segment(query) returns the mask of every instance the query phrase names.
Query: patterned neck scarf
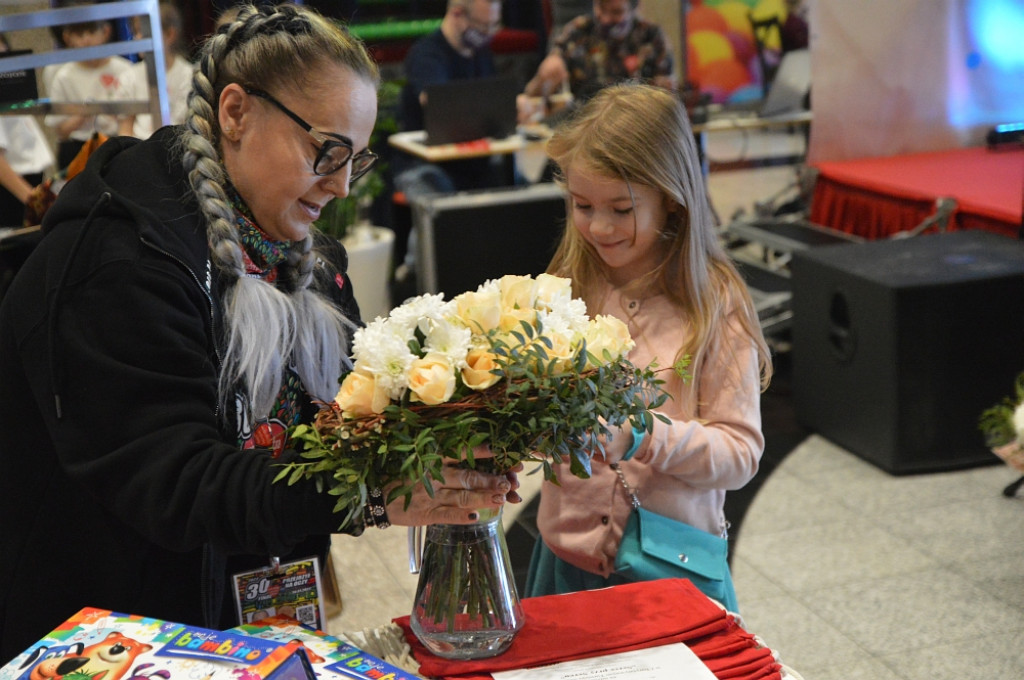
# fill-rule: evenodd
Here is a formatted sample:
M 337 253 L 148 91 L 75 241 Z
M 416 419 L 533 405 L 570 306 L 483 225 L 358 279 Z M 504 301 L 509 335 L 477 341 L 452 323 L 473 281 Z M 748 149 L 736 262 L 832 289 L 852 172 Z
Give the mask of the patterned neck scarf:
M 277 281 L 279 265 L 287 260 L 293 243 L 289 241 L 275 241 L 257 225 L 250 211 L 235 189 L 229 186 L 227 192 L 230 201 L 235 213 L 235 219 L 243 249 L 243 260 L 248 276 L 263 279 L 269 283 Z
M 247 425 L 240 425 L 239 442 L 242 448 L 271 448 L 275 457 L 281 454 L 287 440 L 286 433 L 288 428 L 297 424 L 301 417 L 301 396 L 304 390 L 294 368 L 290 365 L 285 368 L 280 391 L 268 417 Z M 257 225 L 249 209 L 233 187 L 229 186 L 226 190 L 234 210 L 247 276 L 262 279 L 272 285 L 277 281 L 280 265 L 287 260 L 292 245 L 290 241 L 275 241 Z

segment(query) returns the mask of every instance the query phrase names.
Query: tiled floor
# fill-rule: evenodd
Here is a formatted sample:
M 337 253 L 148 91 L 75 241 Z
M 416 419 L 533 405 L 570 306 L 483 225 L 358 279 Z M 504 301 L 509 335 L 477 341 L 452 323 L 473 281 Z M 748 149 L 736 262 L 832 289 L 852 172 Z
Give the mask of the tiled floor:
M 745 625 L 778 651 L 783 662 L 809 680 L 1006 680 L 1024 677 L 1024 497 L 1004 498 L 1000 491 L 1019 475 L 1002 464 L 956 472 L 893 477 L 814 434 L 783 459 L 753 498 L 734 547 L 733 570 Z M 342 611 L 331 623 L 332 633 L 379 626 L 410 609 L 417 579 L 408 572 L 405 529 L 393 529 L 367 532 L 362 538 L 338 537 L 332 552 L 341 587 Z M 794 178 L 792 167 L 712 173 L 708 189 L 719 215 L 724 219 L 774 194 Z M 712 135 L 708 147 L 711 160 L 735 160 L 739 157 L 788 152 L 803 139 L 794 134 L 742 135 Z M 525 497 L 536 490 L 539 476 L 526 477 Z
M 956 472 L 893 477 L 814 434 L 783 460 L 759 491 L 744 520 L 742 537 L 734 547 L 733 572 L 746 628 L 760 635 L 780 656 L 781 660 L 808 680 L 1007 680 L 1024 676 L 1024 496 L 1010 499 L 1000 493 L 1018 474 L 1001 465 Z M 333 554 L 341 585 L 342 613 L 331 622 L 333 633 L 380 626 L 410 609 L 417 579 L 408 572 L 405 529 L 394 529 L 367 532 L 362 538 L 337 537 Z

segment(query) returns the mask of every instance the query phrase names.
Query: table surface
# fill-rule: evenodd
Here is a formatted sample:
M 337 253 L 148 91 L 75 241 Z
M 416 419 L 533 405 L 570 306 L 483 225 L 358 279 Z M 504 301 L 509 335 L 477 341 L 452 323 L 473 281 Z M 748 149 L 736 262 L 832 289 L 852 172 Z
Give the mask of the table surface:
M 388 141 L 389 145 L 430 162 L 441 162 L 488 156 L 513 154 L 527 147 L 530 143 L 523 134 L 517 133 L 503 139 L 483 139 L 454 144 L 429 145 L 425 143 L 426 132 L 422 130 L 395 133 L 389 136 Z

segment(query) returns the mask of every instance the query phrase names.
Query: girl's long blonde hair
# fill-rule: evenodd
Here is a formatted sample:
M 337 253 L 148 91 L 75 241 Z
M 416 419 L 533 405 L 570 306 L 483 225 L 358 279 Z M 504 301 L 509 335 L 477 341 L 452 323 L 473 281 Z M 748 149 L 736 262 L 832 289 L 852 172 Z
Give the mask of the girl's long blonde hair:
M 358 39 L 314 11 L 291 4 L 261 10 L 251 5 L 240 8 L 234 20 L 224 25 L 205 43 L 194 73 L 185 126 L 181 136 L 184 166 L 206 223 L 212 263 L 232 282 L 223 293 L 226 344 L 218 389 L 221 406 L 234 402 L 236 392 L 245 396 L 241 405 L 257 419 L 267 416 L 279 392 L 285 368 L 291 361 L 310 396 L 326 402 L 333 399 L 348 358 L 348 333 L 353 324 L 325 298 L 310 288 L 316 256 L 311 232 L 304 241 L 293 243 L 288 260 L 280 266 L 280 287 L 245 275 L 243 253 L 233 209 L 224 188 L 229 180 L 221 162 L 218 105 L 221 92 L 230 83 L 255 86 L 275 92 L 290 89 L 309 97 L 338 84 L 322 81 L 326 64 L 340 65 L 368 83 L 379 86 L 379 70 Z
M 567 173 L 574 168 L 658 190 L 678 207 L 669 214 L 661 234 L 663 257 L 654 269 L 628 284 L 626 294 L 637 298 L 662 293 L 683 311 L 691 329 L 675 357 L 691 356 L 695 373 L 704 361 L 706 350 L 718 336 L 729 314 L 733 313 L 757 349 L 762 388 L 766 388 L 772 373 L 771 357 L 749 291 L 719 239 L 712 218 L 694 137 L 684 106 L 672 93 L 658 87 L 624 82 L 601 90 L 569 121 L 556 130 L 546 149 L 558 168 L 556 178 L 564 187 Z M 605 263 L 574 226 L 571 205 L 567 205 L 567 226 L 548 272 L 571 278 L 578 293 L 592 310 L 602 301 L 593 298 L 608 279 Z

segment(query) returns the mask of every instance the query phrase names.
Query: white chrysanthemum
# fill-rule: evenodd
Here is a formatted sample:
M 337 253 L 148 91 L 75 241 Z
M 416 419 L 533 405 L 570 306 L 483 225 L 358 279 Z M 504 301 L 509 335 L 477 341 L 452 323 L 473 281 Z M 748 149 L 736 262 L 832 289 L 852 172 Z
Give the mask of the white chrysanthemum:
M 1018 442 L 1024 444 L 1024 402 L 1023 402 L 1017 406 L 1013 414 L 1013 424 L 1017 437 Z
M 408 341 L 409 335 L 399 333 L 399 325 L 390 323 L 388 319 L 378 318 L 364 328 L 357 331 L 353 340 L 353 354 L 357 367 L 375 375 L 381 387 L 387 390 L 390 399 L 397 399 L 401 397 L 408 385 L 406 375 L 408 368 L 417 357 L 409 350 Z
M 569 298 L 556 300 L 548 312 L 539 312 L 539 317 L 545 328 L 575 338 L 585 334 L 588 327 L 589 319 L 586 313 L 586 305 L 582 300 Z
M 425 294 L 410 299 L 397 308 L 390 312 L 389 321 L 395 327 L 394 334 L 404 336 L 407 340 L 413 338 L 414 332 L 418 327 L 425 335 L 430 329 L 430 320 L 441 320 L 451 313 L 451 304 L 444 301 L 443 294 Z
M 469 328 L 444 320 L 431 320 L 431 327 L 426 333 L 424 348 L 426 352 L 443 355 L 456 370 L 460 370 L 466 367 L 466 356 L 470 348 L 473 335 Z
M 500 295 L 500 285 L 498 279 L 491 279 L 487 280 L 477 288 L 477 292 L 480 293 L 493 294 Z

